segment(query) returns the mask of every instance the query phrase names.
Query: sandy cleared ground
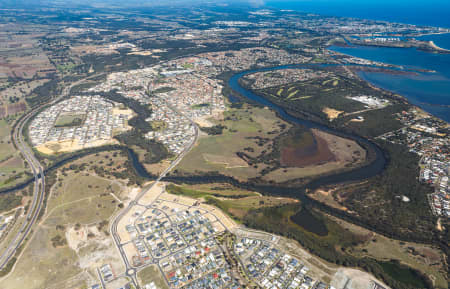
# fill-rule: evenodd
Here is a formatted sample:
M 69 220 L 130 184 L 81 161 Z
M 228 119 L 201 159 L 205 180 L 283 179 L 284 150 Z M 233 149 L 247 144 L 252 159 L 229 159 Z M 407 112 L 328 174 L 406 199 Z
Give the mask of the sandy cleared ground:
M 248 167 L 248 164 L 242 159 L 238 157 L 225 157 L 220 155 L 216 155 L 204 153 L 203 156 L 205 160 L 206 161 L 210 163 L 215 164 L 224 165 L 226 169 L 227 168 Z
M 327 107 L 324 107 L 322 111 L 326 114 L 329 120 L 331 121 L 339 117 L 339 115 L 343 113 L 345 111 L 341 111 L 337 110 Z
M 122 108 L 115 106 L 117 107 L 113 107 L 112 112 L 113 115 L 118 115 L 123 114 L 128 116 L 128 120 L 129 119 L 135 115 L 135 112 L 134 114 L 133 110 L 126 108 Z
M 159 175 L 170 166 L 171 162 L 170 160 L 166 159 L 167 160 L 162 160 L 161 162 L 153 164 L 143 164 L 145 168 L 148 172 L 153 174 L 155 175 Z
M 94 147 L 118 143 L 116 140 L 111 139 L 109 140 L 99 140 L 90 142 L 89 145 L 80 145 L 78 141 L 76 140 L 54 141 L 45 143 L 35 147 L 38 151 L 44 154 L 51 155 L 64 152 L 71 152 L 79 150 L 90 147 Z
M 228 215 L 227 216 L 224 212 L 217 208 L 206 204 L 201 204 L 200 207 L 208 211 L 212 214 L 215 215 L 226 228 L 231 231 L 238 227 L 238 223 L 237 225 Z
M 193 121 L 196 123 L 200 126 L 203 127 L 212 127 L 214 124 L 206 119 L 207 118 L 201 117 L 197 118 Z
M 117 232 L 119 236 L 121 243 L 123 243 L 131 241 L 131 237 L 129 233 L 126 230 L 126 225 L 131 224 L 133 223 L 137 216 L 141 214 L 145 209 L 145 208 L 138 206 L 133 206 L 130 210 L 126 215 L 122 217 L 117 226 Z
M 349 209 L 339 204 L 334 198 L 335 189 L 329 189 L 327 190 L 323 189 L 319 189 L 314 192 L 314 193 L 308 195 L 314 199 L 326 204 L 330 206 L 340 210 L 346 211 Z
M 152 52 L 150 51 L 134 51 L 136 52 L 131 52 L 127 54 L 129 55 L 133 55 L 148 56 L 152 55 Z
M 224 110 L 216 109 L 214 109 L 211 113 L 210 115 L 206 115 L 202 117 L 197 117 L 199 118 L 194 119 L 194 122 L 198 124 L 199 126 L 204 127 L 211 127 L 213 126 L 215 121 L 222 119 L 223 119 L 223 114 Z
M 331 286 L 335 287 L 337 289 L 365 289 L 369 288 L 375 279 L 369 274 L 365 272 L 359 270 L 348 268 L 340 268 L 333 277 L 331 282 Z M 375 281 L 379 284 L 386 288 L 391 288 L 386 285 L 380 281 Z
M 129 243 L 125 245 L 124 244 L 123 249 L 124 251 L 130 264 L 132 264 L 132 260 L 133 256 L 138 256 L 138 253 L 136 248 L 134 244 L 133 243 Z
M 219 209 L 213 206 L 202 203 L 198 204 L 198 208 L 202 209 L 217 217 L 222 224 L 230 231 L 234 230 L 238 225 L 226 214 Z M 172 203 L 171 202 L 174 202 L 187 206 L 193 206 L 199 203 L 199 201 L 195 199 L 188 197 L 170 194 L 166 192 L 161 196 L 161 199 L 172 201 L 163 203 L 171 209 L 172 208 L 177 207 L 176 204 Z
M 156 200 L 157 197 L 163 192 L 165 188 L 165 184 L 160 182 L 159 183 L 155 185 L 148 191 L 144 195 L 139 201 L 139 204 L 144 205 L 149 205 Z
M 127 205 L 133 200 L 135 199 L 137 195 L 140 191 L 142 189 L 138 188 L 131 188 L 126 196 L 126 199 L 124 200 L 124 204 Z
M 127 278 L 123 277 L 118 279 L 117 279 L 107 284 L 105 289 L 112 289 L 121 288 L 125 288 L 124 286 L 129 283 L 130 280 Z

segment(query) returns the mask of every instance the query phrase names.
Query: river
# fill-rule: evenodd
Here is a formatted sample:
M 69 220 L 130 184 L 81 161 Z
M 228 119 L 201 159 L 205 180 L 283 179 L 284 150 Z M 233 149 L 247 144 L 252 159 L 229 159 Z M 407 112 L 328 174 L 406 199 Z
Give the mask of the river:
M 286 65 L 283 66 L 250 70 L 238 73 L 232 76 L 229 81 L 229 84 L 232 89 L 251 100 L 268 107 L 277 112 L 279 116 L 289 122 L 310 128 L 314 128 L 357 141 L 375 153 L 375 159 L 371 162 L 361 167 L 356 168 L 352 170 L 318 177 L 305 186 L 309 189 L 315 189 L 325 185 L 357 181 L 372 177 L 382 172 L 387 162 L 383 152 L 376 144 L 364 138 L 354 135 L 336 130 L 319 123 L 313 121 L 295 117 L 286 112 L 283 108 L 279 106 L 243 87 L 239 83 L 239 79 L 246 75 L 261 71 L 269 71 L 278 70 L 296 67 L 305 67 L 300 65 Z M 150 179 L 155 177 L 149 174 L 139 160 L 135 152 L 130 149 L 126 149 L 130 160 L 137 174 L 141 177 Z M 278 187 L 263 186 L 254 189 L 260 189 L 269 193 L 271 192 L 281 194 L 292 194 L 292 192 Z M 73 160 L 85 155 L 85 153 L 72 156 L 59 162 L 51 167 L 46 169 L 46 172 L 53 170 Z M 204 181 L 202 177 L 171 177 L 166 179 L 200 182 Z M 14 191 L 23 188 L 32 181 L 31 180 L 24 184 L 20 184 L 0 192 L 3 193 Z M 223 181 L 231 181 L 226 177 L 220 178 Z M 118 147 L 111 147 L 111 149 L 118 149 Z M 230 100 L 235 102 L 235 99 Z
M 249 99 L 272 109 L 277 112 L 279 116 L 288 122 L 304 126 L 308 128 L 315 128 L 339 136 L 354 140 L 368 148 L 375 153 L 375 159 L 370 163 L 355 169 L 330 175 L 321 176 L 308 183 L 307 188 L 311 189 L 315 189 L 321 186 L 339 183 L 357 181 L 372 177 L 382 172 L 386 164 L 386 159 L 382 150 L 374 143 L 362 137 L 336 130 L 319 123 L 309 120 L 299 118 L 287 113 L 285 109 L 261 96 L 254 93 L 250 90 L 243 87 L 239 84 L 239 79 L 246 75 L 262 71 L 271 71 L 297 67 L 298 68 L 304 67 L 300 65 L 286 65 L 270 68 L 265 68 L 250 70 L 238 73 L 232 76 L 229 81 L 229 86 L 235 91 Z

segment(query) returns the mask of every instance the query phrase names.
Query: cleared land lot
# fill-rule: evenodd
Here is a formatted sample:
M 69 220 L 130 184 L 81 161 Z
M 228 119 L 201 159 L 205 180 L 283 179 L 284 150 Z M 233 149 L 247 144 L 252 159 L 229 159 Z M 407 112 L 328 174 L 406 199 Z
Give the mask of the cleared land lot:
M 120 187 L 109 181 L 99 177 L 69 170 L 65 172 L 66 176 L 62 175 L 60 170 L 58 180 L 52 188 L 49 198 L 46 213 L 27 246 L 19 259 L 13 272 L 5 278 L 0 281 L 0 288 L 83 288 L 88 285 L 98 283 L 96 268 L 108 262 L 117 271 L 124 270 L 120 257 L 115 250 L 108 231 L 109 218 L 117 209 L 118 202 L 110 193 L 120 194 Z
M 151 265 L 147 267 L 138 272 L 138 277 L 141 283 L 141 286 L 152 283 L 153 282 L 156 286 L 156 288 L 164 289 L 168 289 L 168 287 L 164 280 L 162 275 L 160 271 L 157 267 L 156 265 Z

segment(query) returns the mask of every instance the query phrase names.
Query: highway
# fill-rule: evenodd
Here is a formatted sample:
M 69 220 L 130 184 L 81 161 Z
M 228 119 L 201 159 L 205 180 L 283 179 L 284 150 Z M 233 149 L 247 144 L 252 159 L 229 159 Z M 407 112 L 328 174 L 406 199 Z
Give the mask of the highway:
M 5 268 L 8 263 L 16 254 L 18 249 L 22 246 L 32 230 L 42 209 L 45 197 L 45 181 L 44 168 L 35 156 L 33 151 L 23 137 L 25 124 L 38 113 L 44 107 L 55 103 L 68 96 L 72 87 L 98 75 L 92 75 L 79 80 L 64 88 L 60 96 L 45 104 L 43 104 L 27 113 L 21 118 L 17 122 L 12 136 L 12 140 L 15 144 L 25 160 L 28 164 L 34 176 L 34 184 L 33 199 L 28 211 L 26 218 L 19 231 L 13 238 L 6 249 L 0 253 L 0 269 Z M 199 130 L 197 125 L 193 121 L 189 119 L 195 129 L 195 135 L 191 144 L 163 171 L 152 185 L 141 191 L 131 203 L 116 216 L 110 228 L 113 238 L 126 267 L 126 275 L 131 278 L 134 285 L 138 289 L 136 270 L 130 265 L 126 256 L 120 243 L 120 239 L 117 233 L 117 225 L 123 216 L 135 205 L 137 205 L 138 201 L 175 167 L 191 149 L 195 144 L 198 137 Z M 179 111 L 175 111 L 182 115 Z
M 39 109 L 35 109 L 30 112 L 24 117 L 20 119 L 15 128 L 12 137 L 13 142 L 14 142 L 31 169 L 34 176 L 34 188 L 32 204 L 29 207 L 26 218 L 19 231 L 14 237 L 8 246 L 6 250 L 3 251 L 0 257 L 0 270 L 5 267 L 15 254 L 17 250 L 23 243 L 30 232 L 33 225 L 36 221 L 40 212 L 44 198 L 45 182 L 43 170 L 43 167 L 35 157 L 32 151 L 24 140 L 23 137 L 23 129 L 26 123 Z
M 28 112 L 21 118 L 17 122 L 12 136 L 12 140 L 29 166 L 34 176 L 34 182 L 33 199 L 31 204 L 29 207 L 26 218 L 19 231 L 12 239 L 7 248 L 0 254 L 0 269 L 4 269 L 10 260 L 15 256 L 18 249 L 23 245 L 25 240 L 32 230 L 33 225 L 35 224 L 41 211 L 44 200 L 45 192 L 45 182 L 44 169 L 43 167 L 35 156 L 33 150 L 28 145 L 23 136 L 23 130 L 27 122 L 39 112 L 45 106 L 54 104 L 63 98 L 69 95 L 71 88 L 91 78 L 99 76 L 100 75 L 91 75 L 91 76 L 81 79 L 64 88 L 60 96 L 59 96 L 48 103 L 42 105 Z

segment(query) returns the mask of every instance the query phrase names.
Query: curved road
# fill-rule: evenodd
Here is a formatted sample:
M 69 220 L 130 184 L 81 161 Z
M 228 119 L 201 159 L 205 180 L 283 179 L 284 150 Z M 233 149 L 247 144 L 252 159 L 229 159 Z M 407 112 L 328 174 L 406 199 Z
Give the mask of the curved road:
M 23 131 L 25 124 L 41 110 L 45 106 L 54 104 L 64 97 L 68 96 L 72 87 L 81 83 L 91 78 L 99 76 L 101 74 L 97 74 L 79 80 L 64 88 L 61 95 L 49 102 L 34 109 L 29 112 L 17 122 L 12 137 L 12 139 L 31 169 L 34 176 L 34 183 L 33 200 L 28 210 L 26 219 L 19 231 L 13 238 L 7 248 L 0 254 L 0 269 L 4 269 L 12 258 L 16 255 L 17 250 L 23 245 L 33 226 L 37 220 L 43 204 L 45 192 L 45 182 L 44 169 L 23 137 Z
M 170 109 L 188 119 L 194 127 L 195 131 L 194 139 L 177 157 L 159 176 L 150 186 L 144 189 L 131 201 L 127 207 L 119 212 L 114 219 L 112 225 L 111 223 L 110 231 L 116 246 L 121 256 L 126 267 L 125 273 L 132 281 L 135 287 L 139 288 L 136 274 L 137 272 L 135 267 L 131 266 L 125 253 L 123 249 L 123 245 L 117 232 L 117 228 L 118 224 L 123 217 L 131 210 L 131 208 L 138 204 L 139 200 L 149 191 L 156 185 L 177 165 L 192 148 L 195 144 L 198 137 L 199 129 L 195 122 L 190 119 L 186 117 L 180 112 L 175 109 L 175 108 L 168 106 Z
M 17 250 L 23 243 L 30 232 L 33 225 L 36 221 L 40 211 L 44 199 L 45 181 L 43 171 L 43 167 L 35 157 L 31 150 L 23 138 L 23 128 L 26 123 L 39 109 L 33 110 L 24 117 L 20 119 L 15 128 L 12 138 L 17 147 L 21 152 L 23 156 L 29 165 L 34 175 L 34 190 L 32 203 L 28 210 L 26 219 L 19 231 L 14 237 L 5 251 L 3 251 L 0 257 L 0 270 L 5 267 L 15 254 Z

